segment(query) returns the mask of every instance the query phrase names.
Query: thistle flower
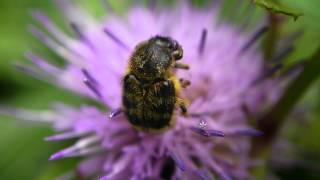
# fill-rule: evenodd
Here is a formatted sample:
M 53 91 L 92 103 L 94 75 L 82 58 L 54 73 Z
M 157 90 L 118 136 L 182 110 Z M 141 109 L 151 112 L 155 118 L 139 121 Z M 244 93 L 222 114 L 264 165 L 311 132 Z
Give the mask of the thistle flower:
M 124 18 L 111 13 L 102 21 L 95 20 L 83 9 L 72 3 L 60 0 L 58 3 L 73 29 L 75 37 L 69 36 L 63 32 L 44 14 L 38 11 L 33 13 L 33 17 L 41 23 L 47 33 L 34 26 L 30 27 L 30 32 L 56 53 L 65 59 L 66 65 L 62 68 L 52 64 L 30 51 L 26 55 L 35 66 L 31 67 L 18 66 L 29 74 L 93 99 L 104 105 L 111 112 L 106 112 L 94 106 L 84 105 L 79 108 L 61 104 L 56 105 L 48 112 L 41 112 L 35 116 L 36 112 L 17 110 L 10 113 L 26 119 L 37 119 L 52 123 L 57 134 L 44 138 L 48 141 L 59 141 L 73 138 L 77 139 L 75 144 L 52 155 L 50 161 L 68 157 L 81 156 L 85 159 L 76 167 L 78 174 L 85 178 L 100 176 L 104 179 L 197 179 L 210 179 L 217 175 L 227 180 L 233 177 L 242 179 L 249 177 L 247 170 L 252 164 L 248 155 L 250 144 L 248 136 L 262 134 L 249 126 L 248 115 L 257 115 L 276 98 L 278 93 L 277 82 L 270 80 L 262 80 L 266 72 L 261 54 L 255 46 L 257 39 L 265 32 L 266 28 L 247 34 L 228 24 L 218 23 L 217 16 L 219 10 L 217 6 L 206 9 L 195 9 L 184 3 L 172 9 L 153 10 L 139 6 L 130 9 Z M 191 69 L 187 72 L 178 71 L 176 76 L 191 80 L 192 85 L 182 92 L 190 104 L 188 108 L 190 116 L 185 117 L 176 112 L 176 125 L 164 132 L 155 134 L 139 131 L 132 127 L 123 115 L 113 111 L 121 107 L 121 98 L 122 94 L 121 83 L 130 53 L 138 43 L 156 35 L 165 35 L 176 39 L 184 48 L 184 62 L 190 65 Z

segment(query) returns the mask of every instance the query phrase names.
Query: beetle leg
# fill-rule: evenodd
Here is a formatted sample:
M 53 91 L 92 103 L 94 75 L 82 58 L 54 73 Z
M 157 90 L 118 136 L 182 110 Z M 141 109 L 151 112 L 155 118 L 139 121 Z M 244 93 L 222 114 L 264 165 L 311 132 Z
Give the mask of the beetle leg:
M 188 70 L 189 69 L 189 65 L 181 63 L 176 62 L 174 65 L 174 68 Z
M 180 108 L 183 115 L 187 115 L 187 109 L 186 104 L 184 100 L 178 97 L 177 98 L 177 103 Z
M 180 78 L 179 81 L 180 83 L 182 88 L 185 88 L 187 87 L 192 83 L 188 80 L 186 80 L 182 78 Z

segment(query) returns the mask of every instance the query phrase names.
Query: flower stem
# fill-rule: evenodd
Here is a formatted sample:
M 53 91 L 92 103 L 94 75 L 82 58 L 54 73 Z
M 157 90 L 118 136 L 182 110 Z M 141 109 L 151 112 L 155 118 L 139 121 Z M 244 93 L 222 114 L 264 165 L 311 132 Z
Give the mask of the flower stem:
M 275 52 L 276 48 L 276 44 L 279 38 L 279 33 L 280 23 L 279 19 L 280 17 L 275 13 L 270 12 L 268 13 L 269 25 L 269 32 L 265 40 L 264 45 L 264 58 L 267 60 L 271 59 L 273 56 Z
M 259 159 L 263 161 L 263 165 L 252 169 L 252 173 L 256 176 L 256 179 L 264 179 L 266 168 L 266 163 L 272 144 L 285 121 L 286 117 L 304 94 L 306 91 L 320 75 L 320 47 L 316 52 L 310 59 L 306 61 L 306 65 L 302 72 L 298 75 L 296 79 L 292 81 L 282 96 L 275 105 L 263 118 L 258 121 L 257 128 L 263 132 L 264 132 L 264 136 L 260 137 L 254 137 L 252 140 L 252 144 L 251 155 L 253 159 Z

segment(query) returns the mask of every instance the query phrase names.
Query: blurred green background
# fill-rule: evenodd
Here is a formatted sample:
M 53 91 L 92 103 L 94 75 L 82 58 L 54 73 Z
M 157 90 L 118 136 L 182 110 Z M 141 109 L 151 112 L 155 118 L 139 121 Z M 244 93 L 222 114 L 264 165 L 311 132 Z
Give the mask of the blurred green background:
M 72 104 L 78 104 L 84 101 L 84 99 L 40 81 L 34 79 L 12 68 L 13 63 L 19 61 L 26 62 L 23 56 L 25 51 L 35 48 L 44 55 L 52 59 L 60 59 L 42 45 L 26 31 L 29 23 L 35 23 L 31 18 L 30 13 L 32 10 L 41 9 L 65 29 L 69 28 L 62 22 L 63 18 L 53 1 L 45 0 L 0 0 L 0 104 L 37 109 L 45 109 L 49 106 L 50 102 L 63 101 Z M 47 125 L 32 123 L 33 124 L 23 122 L 4 116 L 0 116 L 0 179 L 8 180 L 23 179 L 52 179 L 56 177 L 72 167 L 76 163 L 77 159 L 70 159 L 51 162 L 47 160 L 52 153 L 66 146 L 69 142 L 48 143 L 43 141 L 43 137 L 54 133 Z M 283 179 L 320 179 L 320 105 L 320 83 L 318 81 L 307 94 L 304 99 L 300 102 L 297 112 L 303 112 L 299 115 L 293 114 L 283 130 L 282 136 L 287 137 L 294 145 L 292 157 L 302 163 L 285 168 L 276 166 L 272 166 L 274 174 Z M 295 43 L 295 52 L 285 61 L 289 64 L 302 60 L 310 56 L 320 44 L 320 0 L 305 0 L 301 1 L 293 0 L 284 0 L 282 1 L 300 10 L 305 15 L 295 22 L 288 18 L 283 29 L 283 33 L 292 32 L 300 30 L 304 33 Z M 78 0 L 85 6 L 96 16 L 103 14 L 103 7 L 99 4 L 99 0 Z M 110 4 L 118 11 L 123 13 L 129 4 L 121 1 L 112 0 Z M 225 7 L 228 7 L 228 3 L 233 4 L 239 2 L 230 0 Z M 194 3 L 200 5 L 204 2 L 198 0 Z M 229 8 L 225 8 L 227 12 Z

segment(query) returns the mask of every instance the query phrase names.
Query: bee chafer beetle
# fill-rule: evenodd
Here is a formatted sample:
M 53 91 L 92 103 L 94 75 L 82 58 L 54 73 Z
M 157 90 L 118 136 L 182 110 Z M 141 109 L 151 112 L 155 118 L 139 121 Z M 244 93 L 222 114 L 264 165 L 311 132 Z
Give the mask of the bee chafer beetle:
M 155 36 L 146 41 L 139 43 L 136 47 L 129 60 L 127 71 L 123 79 L 122 110 L 130 123 L 136 128 L 147 131 L 160 131 L 166 129 L 174 124 L 175 121 L 173 115 L 176 106 L 179 106 L 183 114 L 187 113 L 185 102 L 180 96 L 181 88 L 188 86 L 190 82 L 182 79 L 178 80 L 174 73 L 174 68 L 189 69 L 188 65 L 177 62 L 175 62 L 183 58 L 183 50 L 180 44 L 175 40 L 169 37 Z

